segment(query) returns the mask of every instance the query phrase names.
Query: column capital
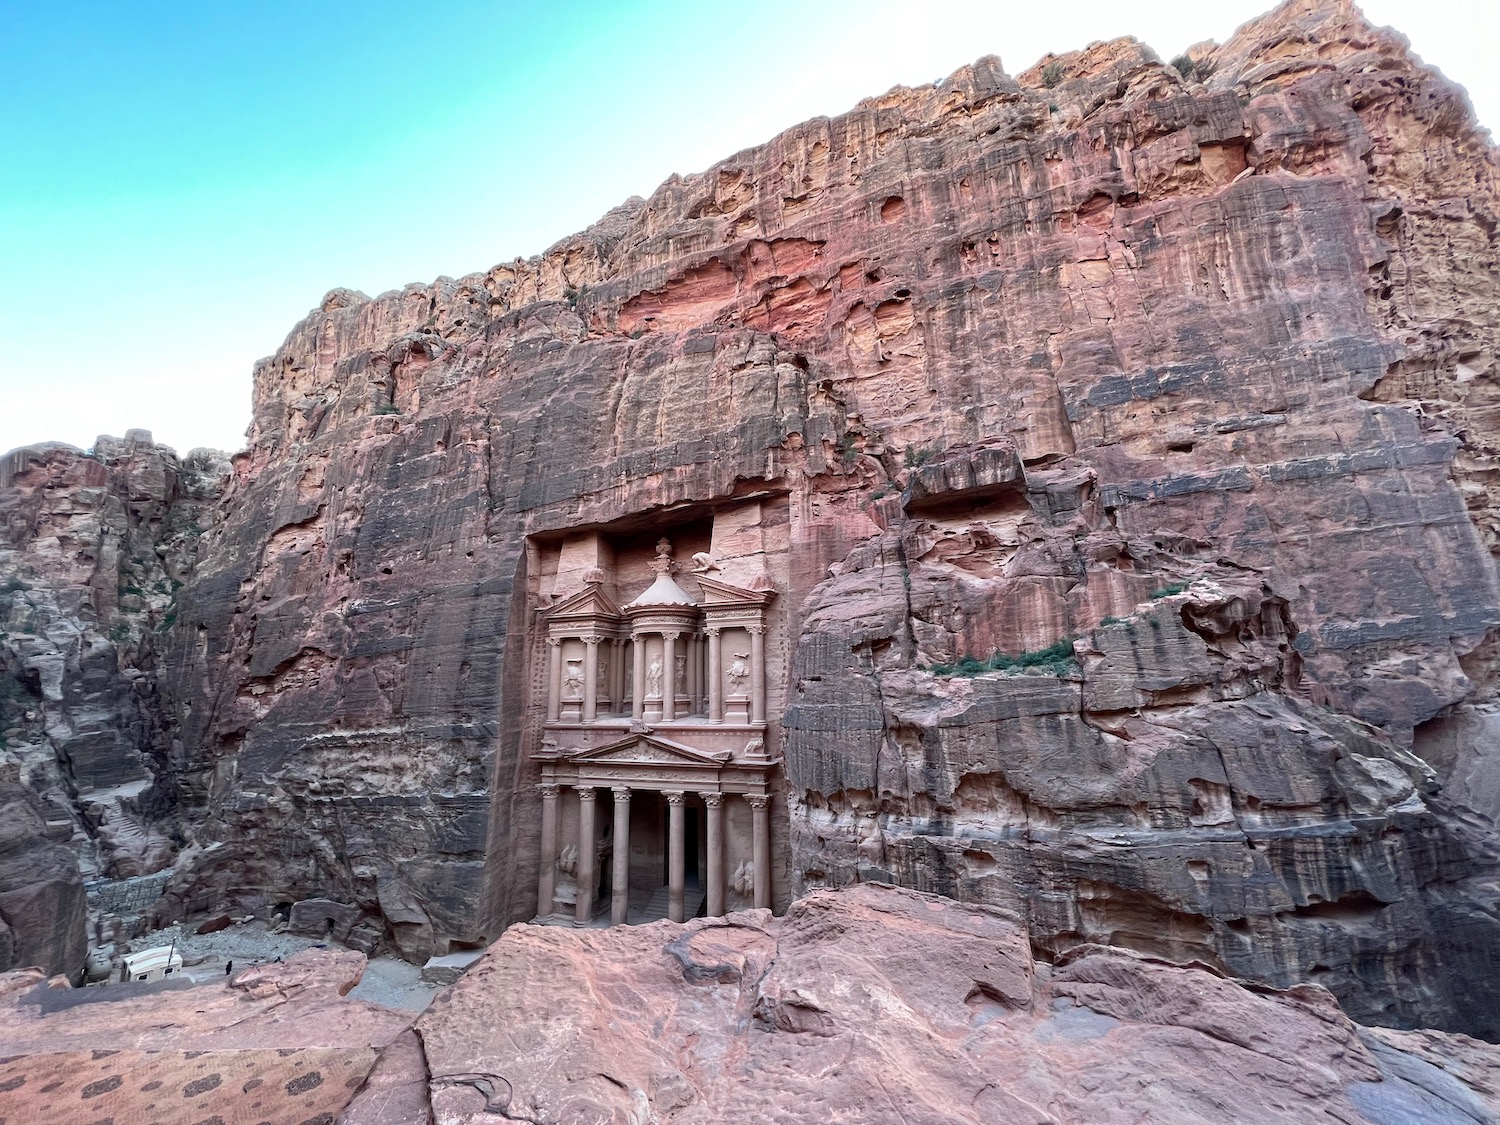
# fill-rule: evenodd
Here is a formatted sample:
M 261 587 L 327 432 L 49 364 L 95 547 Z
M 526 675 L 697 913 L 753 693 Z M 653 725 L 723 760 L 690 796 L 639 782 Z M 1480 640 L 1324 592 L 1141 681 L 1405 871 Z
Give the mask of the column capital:
M 596 798 L 597 794 L 596 789 L 592 786 L 575 786 L 579 800 L 584 801 L 593 802 Z
M 708 808 L 718 808 L 722 805 L 723 794 L 719 792 L 702 792 L 698 794 Z
M 631 796 L 631 789 L 627 786 L 613 786 L 611 789 L 615 803 L 620 804 L 629 803 Z
M 765 634 L 767 626 L 763 623 L 756 623 L 748 624 L 744 626 L 750 634 L 760 636 Z
M 680 638 L 682 634 L 682 630 L 658 630 L 659 634 L 665 639 L 675 641 Z
M 769 795 L 757 794 L 746 795 L 746 799 L 753 809 L 760 810 L 766 809 L 770 800 Z
M 563 642 L 564 638 L 551 636 L 545 637 L 546 644 L 555 648 L 559 647 Z
M 710 627 L 705 627 L 703 631 L 706 636 L 717 639 L 721 634 L 721 627 L 717 626 L 708 626 Z
M 557 797 L 559 790 L 558 783 L 539 783 L 536 787 L 539 794 L 543 799 L 549 800 Z
M 580 638 L 586 646 L 598 646 L 605 638 L 599 635 L 585 635 Z
M 684 802 L 685 795 L 684 791 L 676 790 L 663 791 L 663 795 L 666 799 L 669 805 L 676 806 L 681 806 Z

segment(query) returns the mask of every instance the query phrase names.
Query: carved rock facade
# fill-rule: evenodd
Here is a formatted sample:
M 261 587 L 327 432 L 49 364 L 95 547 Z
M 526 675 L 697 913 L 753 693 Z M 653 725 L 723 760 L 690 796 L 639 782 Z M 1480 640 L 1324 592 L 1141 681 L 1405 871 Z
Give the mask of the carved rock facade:
M 1324 981 L 1359 1019 L 1497 1034 L 1494 787 L 1487 768 L 1500 607 L 1494 560 L 1496 156 L 1458 91 L 1344 3 L 1294 1 L 1171 67 L 1131 39 L 1099 44 L 1011 77 L 990 57 L 929 88 L 897 90 L 660 187 L 538 258 L 377 298 L 335 290 L 256 371 L 255 419 L 196 574 L 179 595 L 163 684 L 185 848 L 163 914 L 325 899 L 348 907 L 355 943 L 391 942 L 412 958 L 487 939 L 535 914 L 615 915 L 613 823 L 551 787 L 614 788 L 600 768 L 672 768 L 722 780 L 649 789 L 624 815 L 632 844 L 660 841 L 674 911 L 673 838 L 705 878 L 712 793 L 751 854 L 750 900 L 879 878 L 1017 909 L 1050 955 L 1093 941 L 1202 961 L 1272 983 Z M 636 604 L 666 536 L 687 601 Z M 765 865 L 728 810 L 766 796 Z M 711 671 L 713 615 L 722 617 L 718 672 Z

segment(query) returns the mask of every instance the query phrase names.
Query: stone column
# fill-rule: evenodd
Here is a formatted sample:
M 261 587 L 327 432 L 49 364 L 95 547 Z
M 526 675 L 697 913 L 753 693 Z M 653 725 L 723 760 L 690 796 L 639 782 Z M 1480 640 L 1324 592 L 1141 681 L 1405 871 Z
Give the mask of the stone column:
M 762 724 L 765 720 L 766 701 L 765 694 L 765 647 L 764 640 L 765 628 L 764 624 L 748 626 L 751 636 L 751 705 L 750 722 Z
M 583 722 L 594 722 L 597 715 L 597 693 L 598 647 L 602 639 L 597 636 L 587 636 L 583 638 L 585 646 L 584 673 L 584 688 L 581 718 Z
M 633 719 L 637 722 L 643 721 L 645 705 L 646 653 L 646 637 L 636 632 L 633 636 L 632 646 L 633 650 L 632 713 Z
M 557 837 L 557 803 L 558 785 L 550 783 L 542 783 L 537 786 L 542 802 L 541 814 L 540 869 L 538 887 L 538 918 L 550 917 L 554 908 Z
M 768 806 L 770 798 L 765 795 L 751 795 L 746 798 L 752 807 L 753 829 L 754 907 L 770 909 L 771 905 L 771 862 Z
M 622 713 L 625 709 L 624 698 L 625 670 L 624 657 L 626 641 L 617 637 L 612 643 L 613 648 L 611 666 L 611 713 Z
M 547 721 L 557 721 L 559 717 L 562 685 L 562 642 L 560 638 L 548 637 L 547 642 L 550 652 L 549 687 L 547 705 Z
M 663 643 L 663 652 L 662 717 L 663 721 L 674 721 L 676 717 L 676 671 L 675 667 L 676 643 L 679 633 L 669 630 L 662 633 Z
M 684 921 L 685 855 L 685 825 L 684 802 L 685 794 L 681 791 L 665 791 L 669 807 L 669 919 L 679 923 Z
M 587 927 L 592 921 L 597 852 L 595 825 L 595 806 L 596 790 L 591 787 L 579 787 L 577 791 L 579 800 L 579 850 L 577 866 L 577 888 L 574 926 Z
M 711 722 L 723 722 L 722 661 L 722 651 L 720 629 L 711 627 L 707 630 L 708 640 L 708 716 Z
M 689 714 L 698 714 L 700 693 L 699 682 L 699 639 L 696 633 L 688 634 L 686 649 L 685 687 L 689 702 L 688 707 Z
M 612 888 L 611 919 L 613 925 L 623 925 L 627 921 L 629 889 L 630 807 L 631 790 L 625 786 L 612 787 L 614 807 Z
M 706 887 L 707 891 L 706 914 L 711 917 L 723 915 L 724 911 L 725 889 L 725 866 L 722 809 L 722 794 L 717 792 L 705 792 L 700 795 L 707 809 L 706 833 L 707 837 L 707 872 Z

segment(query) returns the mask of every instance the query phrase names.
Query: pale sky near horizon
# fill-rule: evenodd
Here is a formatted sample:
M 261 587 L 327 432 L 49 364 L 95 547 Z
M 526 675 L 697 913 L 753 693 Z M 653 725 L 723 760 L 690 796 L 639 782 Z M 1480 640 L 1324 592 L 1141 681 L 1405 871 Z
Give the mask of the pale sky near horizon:
M 537 253 L 632 195 L 647 195 L 670 174 L 694 172 L 814 115 L 835 115 L 895 85 L 921 85 L 991 52 L 1016 74 L 1043 55 L 1130 33 L 1168 59 L 1200 39 L 1226 40 L 1237 25 L 1271 7 L 1270 0 L 1122 3 L 1075 0 L 1064 8 L 1027 1 L 761 0 L 752 7 L 649 0 L 533 4 L 456 0 L 421 12 L 390 0 L 277 0 L 218 6 L 175 0 L 133 5 L 87 0 L 11 11 L 0 24 L 0 122 L 10 143 L 0 189 L 0 450 L 53 439 L 87 447 L 97 435 L 141 427 L 182 451 L 201 445 L 240 449 L 248 421 L 253 361 L 272 352 L 327 290 L 341 286 L 376 293 Z M 1481 122 L 1500 132 L 1500 4 L 1490 0 L 1364 0 L 1371 22 L 1398 27 L 1422 58 L 1468 88 Z

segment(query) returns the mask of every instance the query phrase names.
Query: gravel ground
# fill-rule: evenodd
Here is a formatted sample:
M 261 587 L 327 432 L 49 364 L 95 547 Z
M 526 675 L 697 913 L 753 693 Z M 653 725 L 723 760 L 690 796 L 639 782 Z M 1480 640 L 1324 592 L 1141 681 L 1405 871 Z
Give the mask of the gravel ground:
M 128 945 L 132 952 L 174 943 L 184 959 L 184 975 L 196 982 L 208 982 L 224 977 L 226 964 L 232 961 L 234 971 L 288 957 L 307 948 L 330 948 L 330 943 L 290 934 L 269 932 L 261 921 L 239 923 L 212 934 L 196 935 L 190 926 L 166 927 L 132 940 Z M 420 981 L 420 967 L 388 955 L 371 958 L 361 982 L 348 994 L 355 998 L 395 1008 L 414 1011 L 424 1010 L 442 986 Z

